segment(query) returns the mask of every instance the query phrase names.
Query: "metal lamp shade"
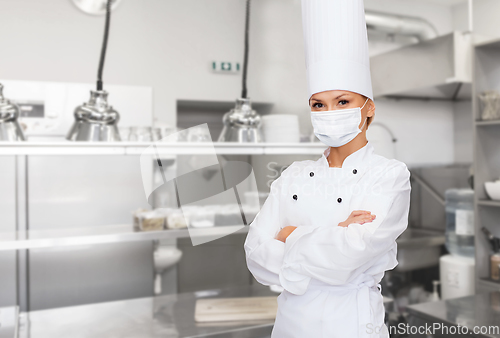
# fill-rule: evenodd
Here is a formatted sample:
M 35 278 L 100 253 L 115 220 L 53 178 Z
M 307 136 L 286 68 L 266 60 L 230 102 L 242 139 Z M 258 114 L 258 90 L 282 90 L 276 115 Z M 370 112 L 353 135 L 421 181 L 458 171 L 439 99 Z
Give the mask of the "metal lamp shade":
M 91 91 L 91 97 L 89 102 L 77 107 L 74 113 L 75 121 L 66 138 L 72 141 L 121 141 L 117 125 L 119 118 L 118 112 L 108 105 L 107 99 L 108 93 L 105 91 Z
M 4 85 L 0 84 L 0 141 L 24 141 L 25 137 L 21 128 L 18 122 L 19 112 L 19 107 L 3 97 L 3 86 Z
M 236 101 L 236 107 L 222 117 L 224 126 L 218 140 L 220 142 L 229 142 L 252 143 L 262 142 L 261 125 L 261 117 L 256 111 L 252 109 L 250 100 L 245 98 L 241 98 Z

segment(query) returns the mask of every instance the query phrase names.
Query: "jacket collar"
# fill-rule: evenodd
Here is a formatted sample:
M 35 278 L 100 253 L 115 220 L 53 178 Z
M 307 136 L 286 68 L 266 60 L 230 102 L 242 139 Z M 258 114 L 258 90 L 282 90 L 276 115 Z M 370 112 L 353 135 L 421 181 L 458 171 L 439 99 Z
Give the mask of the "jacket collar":
M 357 169 L 363 168 L 368 165 L 370 161 L 370 157 L 373 153 L 374 149 L 371 143 L 368 141 L 366 145 L 354 152 L 347 156 L 344 161 L 341 168 L 331 168 L 334 169 L 341 169 L 348 168 L 346 169 L 359 168 Z M 330 152 L 330 147 L 328 147 L 323 153 L 322 157 L 318 161 L 320 165 L 326 167 L 330 169 L 327 157 L 329 156 Z

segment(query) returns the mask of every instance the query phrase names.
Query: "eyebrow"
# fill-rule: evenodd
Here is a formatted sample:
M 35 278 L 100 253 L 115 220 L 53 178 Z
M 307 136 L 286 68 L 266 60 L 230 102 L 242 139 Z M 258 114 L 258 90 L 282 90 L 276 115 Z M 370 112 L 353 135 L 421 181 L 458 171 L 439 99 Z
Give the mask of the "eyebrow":
M 347 93 L 343 93 L 345 94 L 342 94 L 336 97 L 335 100 L 336 100 L 344 96 L 350 95 Z M 311 98 L 310 100 L 313 101 L 320 102 L 323 100 Z

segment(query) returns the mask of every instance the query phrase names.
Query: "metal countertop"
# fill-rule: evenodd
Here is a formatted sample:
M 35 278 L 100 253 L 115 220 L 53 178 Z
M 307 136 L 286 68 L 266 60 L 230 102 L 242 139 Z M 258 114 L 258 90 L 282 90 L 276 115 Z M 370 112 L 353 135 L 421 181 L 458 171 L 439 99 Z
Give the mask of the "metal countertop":
M 20 338 L 52 338 L 56 337 L 75 338 L 107 338 L 206 337 L 264 337 L 270 335 L 274 321 L 221 322 L 217 323 L 196 323 L 194 319 L 195 304 L 197 299 L 204 298 L 278 296 L 267 287 L 257 285 L 253 286 L 226 288 L 189 293 L 185 293 L 146 298 L 118 301 L 20 313 Z
M 465 326 L 471 330 L 475 327 L 495 327 L 500 330 L 500 291 L 489 292 L 463 297 L 435 302 L 430 302 L 412 305 L 406 307 L 409 313 L 428 320 L 454 326 L 458 325 Z M 487 338 L 500 338 L 500 333 L 496 332 L 492 329 L 489 333 L 469 333 L 471 337 Z

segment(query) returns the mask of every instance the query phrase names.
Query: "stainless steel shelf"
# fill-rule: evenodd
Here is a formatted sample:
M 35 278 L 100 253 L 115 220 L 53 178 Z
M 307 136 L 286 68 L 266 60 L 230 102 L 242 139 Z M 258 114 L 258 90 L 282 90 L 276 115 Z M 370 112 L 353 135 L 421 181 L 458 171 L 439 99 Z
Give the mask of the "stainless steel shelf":
M 168 229 L 160 231 L 144 231 L 142 232 L 134 231 L 132 225 L 112 225 L 108 226 L 98 226 L 84 228 L 64 229 L 39 230 L 11 232 L 0 232 L 0 251 L 25 249 L 48 248 L 64 246 L 89 245 L 94 244 L 112 243 L 138 241 L 144 241 L 157 239 L 176 238 L 200 237 L 225 235 L 229 233 L 244 233 L 248 231 L 248 227 L 236 226 L 217 226 L 206 228 L 174 229 Z
M 478 205 L 483 206 L 500 207 L 500 201 L 490 200 L 479 200 L 477 203 Z
M 497 137 L 500 124 L 500 119 L 492 120 L 480 120 L 481 112 L 479 94 L 489 90 L 498 90 L 500 83 L 500 64 L 499 60 L 500 54 L 500 38 L 492 39 L 476 35 L 473 60 L 474 80 L 474 91 L 472 109 L 473 122 L 475 127 L 473 135 L 474 153 L 474 182 L 486 182 L 499 174 L 496 158 L 498 154 L 498 141 Z M 482 198 L 475 201 L 475 237 L 483 239 L 484 235 L 480 229 L 484 227 L 492 230 L 498 223 L 498 214 L 500 210 L 500 202 L 485 198 L 483 184 L 475 184 L 475 195 Z M 475 290 L 477 294 L 493 290 L 500 290 L 500 284 L 483 278 L 489 275 L 491 249 L 487 241 L 482 240 L 476 241 L 475 252 L 476 262 L 475 266 L 476 282 Z
M 496 281 L 491 279 L 491 278 L 486 277 L 482 277 L 478 279 L 480 283 L 490 289 L 493 289 L 500 290 L 500 281 Z
M 500 119 L 496 120 L 476 120 L 475 122 L 476 126 L 480 127 L 485 126 L 500 126 Z
M 245 154 L 254 155 L 277 154 L 320 154 L 328 147 L 321 142 L 307 143 L 269 143 L 247 144 L 225 142 L 203 143 L 180 142 L 178 143 L 155 143 L 159 154 L 168 155 L 197 154 L 219 154 Z M 0 143 L 0 156 L 19 155 L 141 155 L 152 143 L 122 142 L 91 143 L 89 142 L 11 142 L 11 143 Z
M 474 43 L 474 47 L 477 48 L 482 48 L 499 49 L 500 47 L 500 40 L 499 38 L 487 39 L 482 38 L 478 40 L 480 41 L 475 41 Z

